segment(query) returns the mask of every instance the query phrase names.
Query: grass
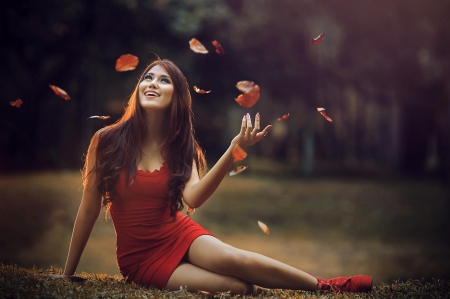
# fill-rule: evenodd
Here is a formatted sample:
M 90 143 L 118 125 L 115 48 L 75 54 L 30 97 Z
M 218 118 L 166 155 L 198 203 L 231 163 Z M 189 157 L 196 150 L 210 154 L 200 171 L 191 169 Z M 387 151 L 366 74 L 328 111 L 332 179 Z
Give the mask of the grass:
M 0 264 L 0 298 L 7 298 L 123 298 L 211 298 L 199 292 L 191 293 L 184 289 L 172 292 L 150 288 L 145 288 L 139 285 L 126 283 L 120 276 L 113 276 L 104 274 L 82 273 L 80 276 L 88 280 L 82 283 L 59 279 L 55 280 L 40 275 L 52 273 L 62 273 L 62 269 L 51 268 L 44 270 L 34 268 L 30 269 L 22 268 L 17 266 Z M 226 293 L 219 293 L 213 298 L 296 298 L 300 299 L 319 298 L 323 299 L 330 298 L 357 298 L 362 299 L 371 298 L 447 298 L 450 294 L 450 280 L 435 280 L 431 281 L 419 280 L 409 280 L 405 282 L 396 281 L 390 284 L 382 284 L 375 286 L 372 292 L 359 294 L 349 293 L 338 293 L 334 292 L 328 293 L 282 290 L 278 289 L 266 291 L 258 295 L 249 295 L 243 296 Z

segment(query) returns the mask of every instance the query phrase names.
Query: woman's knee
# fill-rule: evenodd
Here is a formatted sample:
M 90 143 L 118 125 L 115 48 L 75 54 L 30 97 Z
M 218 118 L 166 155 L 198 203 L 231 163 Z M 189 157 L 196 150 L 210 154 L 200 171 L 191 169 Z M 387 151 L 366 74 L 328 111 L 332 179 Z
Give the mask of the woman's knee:
M 233 274 L 238 270 L 245 267 L 249 262 L 248 257 L 245 251 L 239 249 L 233 248 L 227 248 L 216 255 L 215 260 L 216 267 L 222 274 L 234 276 Z

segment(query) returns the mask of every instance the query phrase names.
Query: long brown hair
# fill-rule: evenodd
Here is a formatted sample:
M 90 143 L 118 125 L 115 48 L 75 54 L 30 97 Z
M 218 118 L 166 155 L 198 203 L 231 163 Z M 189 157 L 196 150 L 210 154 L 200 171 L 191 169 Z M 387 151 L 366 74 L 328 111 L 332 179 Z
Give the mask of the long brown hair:
M 126 169 L 126 183 L 135 180 L 136 165 L 142 156 L 142 149 L 147 137 L 147 127 L 145 119 L 145 111 L 139 101 L 139 86 L 145 74 L 153 67 L 157 65 L 164 67 L 172 79 L 174 90 L 170 105 L 166 110 L 163 125 L 163 141 L 160 149 L 164 159 L 171 172 L 171 176 L 168 183 L 169 191 L 168 199 L 170 203 L 170 214 L 175 220 L 176 212 L 183 210 L 182 192 L 191 175 L 194 160 L 201 178 L 206 171 L 206 163 L 204 154 L 194 135 L 193 122 L 192 100 L 189 90 L 189 86 L 185 77 L 179 69 L 172 61 L 165 59 L 157 59 L 148 65 L 142 74 L 129 100 L 123 116 L 115 123 L 102 130 L 99 134 L 95 165 L 91 171 L 96 171 L 96 187 L 103 197 L 103 205 L 109 207 L 115 196 L 115 186 L 122 171 Z M 85 164 L 84 174 L 86 179 L 88 173 Z

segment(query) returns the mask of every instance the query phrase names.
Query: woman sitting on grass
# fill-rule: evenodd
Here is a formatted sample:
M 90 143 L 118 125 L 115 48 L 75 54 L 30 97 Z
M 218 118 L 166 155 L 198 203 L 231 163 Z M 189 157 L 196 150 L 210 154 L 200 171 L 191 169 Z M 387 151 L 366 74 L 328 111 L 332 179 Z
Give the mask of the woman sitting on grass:
M 321 290 L 331 290 L 355 292 L 371 291 L 372 277 L 362 275 L 325 280 L 311 275 L 288 265 L 259 254 L 235 248 L 220 241 L 198 224 L 180 212 L 185 204 L 191 208 L 198 208 L 212 195 L 234 162 L 231 150 L 238 145 L 243 149 L 261 140 L 268 132 L 271 126 L 267 126 L 260 133 L 260 115 L 256 114 L 253 126 L 249 113 L 243 117 L 240 132 L 231 142 L 230 146 L 214 166 L 207 173 L 204 155 L 193 134 L 191 100 L 188 84 L 183 74 L 171 61 L 157 59 L 145 69 L 129 101 L 123 116 L 119 121 L 96 132 L 91 140 L 84 169 L 84 192 L 75 223 L 65 268 L 63 275 L 52 275 L 53 278 L 63 278 L 73 275 L 101 209 L 102 201 L 111 215 L 117 236 L 117 262 L 121 273 L 130 282 L 162 289 L 177 290 L 182 286 L 193 292 L 200 291 L 211 293 L 229 291 L 234 294 L 249 294 L 260 288 L 292 289 L 312 291 Z

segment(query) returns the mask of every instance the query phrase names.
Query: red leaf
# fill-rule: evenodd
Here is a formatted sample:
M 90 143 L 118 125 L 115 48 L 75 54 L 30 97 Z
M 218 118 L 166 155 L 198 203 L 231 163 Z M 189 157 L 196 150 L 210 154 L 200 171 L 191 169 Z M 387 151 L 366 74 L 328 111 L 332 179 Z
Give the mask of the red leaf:
M 11 100 L 10 105 L 14 107 L 20 108 L 21 104 L 22 104 L 22 100 L 18 98 L 19 99 L 14 100 L 16 101 L 12 101 Z
M 270 233 L 269 229 L 267 225 L 260 221 L 258 221 L 258 224 L 259 226 L 263 231 L 266 235 L 269 235 Z
M 311 44 L 315 45 L 320 44 L 323 40 L 325 33 L 321 33 L 320 35 L 315 38 L 311 39 L 310 42 Z
M 259 99 L 260 95 L 260 90 L 259 86 L 250 81 L 241 81 L 237 83 L 236 87 L 240 90 L 244 92 L 244 93 L 240 95 L 235 99 L 237 103 L 243 107 L 248 108 L 249 108 L 256 104 L 256 103 Z
M 206 91 L 201 89 L 196 86 L 193 86 L 193 88 L 197 93 L 201 94 L 210 93 L 211 91 L 212 90 Z
M 246 93 L 250 92 L 255 86 L 255 83 L 252 81 L 240 81 L 236 84 L 236 88 L 240 90 L 241 92 Z
M 242 172 L 249 167 L 247 166 L 238 166 L 234 168 L 229 174 L 229 176 L 233 176 L 238 174 Z
M 218 53 L 220 55 L 224 55 L 225 53 L 225 52 L 221 45 L 218 41 L 214 40 L 213 42 L 212 40 L 212 44 L 216 47 L 216 51 L 215 49 L 216 53 Z
M 290 115 L 289 113 L 286 114 L 282 116 L 283 117 L 276 119 L 280 122 L 284 121 L 288 119 Z
M 87 119 L 94 118 L 102 119 L 103 120 L 108 119 L 111 117 L 109 116 L 91 116 Z
M 234 159 L 234 162 L 238 162 L 244 159 L 247 155 L 247 154 L 237 143 L 232 150 L 232 155 Z
M 317 110 L 321 115 L 325 117 L 325 119 L 329 121 L 330 122 L 332 122 L 332 119 L 329 117 L 327 115 L 324 108 L 317 108 Z
M 70 96 L 62 89 L 58 87 L 53 85 L 49 85 L 52 90 L 53 90 L 55 94 L 65 99 L 66 100 L 70 100 Z
M 196 38 L 192 38 L 189 42 L 191 50 L 197 53 L 206 54 L 208 53 L 208 50 L 204 47 L 202 43 L 197 40 Z
M 125 54 L 123 55 L 122 55 L 117 59 L 115 67 L 116 71 L 121 72 L 133 70 L 135 69 L 139 62 L 139 58 L 131 54 Z

